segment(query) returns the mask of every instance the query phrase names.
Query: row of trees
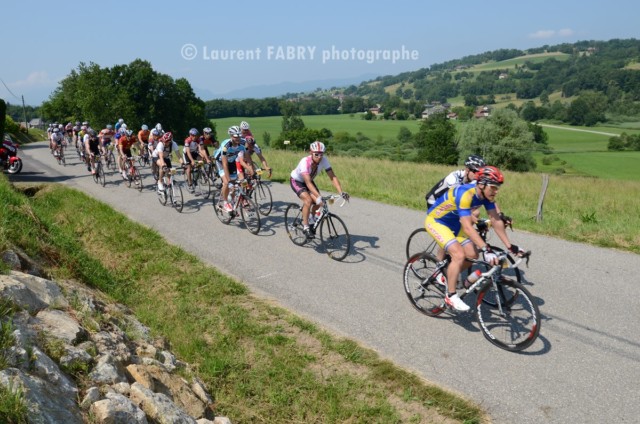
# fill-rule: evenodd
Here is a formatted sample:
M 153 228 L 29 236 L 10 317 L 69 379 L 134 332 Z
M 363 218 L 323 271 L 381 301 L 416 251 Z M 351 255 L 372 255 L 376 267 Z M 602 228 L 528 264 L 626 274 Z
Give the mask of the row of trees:
M 93 63 L 88 64 L 82 63 L 60 82 L 59 86 L 41 108 L 42 116 L 49 121 L 69 122 L 88 120 L 94 128 L 103 128 L 108 124 L 113 124 L 121 117 L 134 129 L 145 123 L 151 126 L 160 121 L 164 128 L 180 134 L 187 134 L 190 127 L 202 128 L 207 125 L 204 102 L 196 96 L 189 82 L 185 78 L 175 79 L 167 75 L 154 71 L 149 62 L 138 59 L 127 65 L 119 65 L 109 68 L 103 68 Z

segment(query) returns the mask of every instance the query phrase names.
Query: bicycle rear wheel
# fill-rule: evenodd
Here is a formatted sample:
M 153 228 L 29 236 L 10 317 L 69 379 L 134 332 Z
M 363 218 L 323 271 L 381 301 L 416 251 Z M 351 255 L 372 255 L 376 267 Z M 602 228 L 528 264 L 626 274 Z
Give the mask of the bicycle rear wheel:
M 111 171 L 115 171 L 117 167 L 115 157 L 112 151 L 108 151 L 110 152 L 106 155 L 107 162 L 106 160 L 107 168 L 110 169 Z
M 222 196 L 222 192 L 220 189 L 214 197 L 213 202 L 214 211 L 218 219 L 224 224 L 229 224 L 233 217 L 233 211 L 229 212 L 226 211 L 223 206 L 224 202 L 224 198 Z
M 321 221 L 319 232 L 325 250 L 329 257 L 337 261 L 341 261 L 346 258 L 350 250 L 350 236 L 347 228 L 343 220 L 336 215 L 330 213 Z
M 405 265 L 403 272 L 403 280 L 405 292 L 409 300 L 415 309 L 424 314 L 430 316 L 437 316 L 446 310 L 444 299 L 446 288 L 437 283 L 433 277 L 437 267 L 437 260 L 432 254 L 423 252 L 412 255 Z
M 134 187 L 139 190 L 137 191 L 142 191 L 143 186 L 142 182 L 142 178 L 140 173 L 138 169 L 137 168 L 133 168 L 132 173 L 132 178 L 134 185 Z
M 210 180 L 203 170 L 199 169 L 195 175 L 194 173 L 194 178 L 196 193 L 202 195 L 207 200 L 211 194 L 211 187 Z
M 307 242 L 307 238 L 303 231 L 302 212 L 299 204 L 291 203 L 285 211 L 285 228 L 288 235 L 294 244 L 299 246 L 303 245 Z
M 241 196 L 239 201 L 240 211 L 241 217 L 248 231 L 253 234 L 258 234 L 261 226 L 261 222 L 260 213 L 257 206 L 252 200 L 245 197 Z
M 265 216 L 269 215 L 272 209 L 273 205 L 272 196 L 270 188 L 265 184 L 261 182 L 255 182 L 253 189 L 253 193 L 252 195 L 254 202 L 258 205 L 261 215 Z
M 407 241 L 406 246 L 406 255 L 407 259 L 411 258 L 415 254 L 423 252 L 434 254 L 435 256 L 436 250 L 438 247 L 434 239 L 429 234 L 423 226 L 422 228 L 418 228 L 411 233 Z
M 539 334 L 540 328 L 540 313 L 535 300 L 525 287 L 516 281 L 508 278 L 502 277 L 497 284 L 497 287 L 502 287 L 502 291 L 496 289 L 492 283 L 488 283 L 478 294 L 476 302 L 476 317 L 480 325 L 481 330 L 488 341 L 496 346 L 509 351 L 520 351 L 528 347 L 535 342 Z M 484 300 L 488 298 L 492 299 L 493 306 Z M 510 302 L 505 302 L 505 293 L 507 298 Z

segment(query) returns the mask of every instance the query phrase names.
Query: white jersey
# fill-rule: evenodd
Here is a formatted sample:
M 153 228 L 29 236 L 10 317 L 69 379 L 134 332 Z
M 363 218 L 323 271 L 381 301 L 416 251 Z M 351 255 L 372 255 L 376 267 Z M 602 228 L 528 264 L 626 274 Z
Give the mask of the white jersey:
M 166 143 L 166 147 L 164 142 L 159 141 L 156 146 L 152 153 L 152 158 L 158 158 L 161 153 L 164 159 L 170 157 L 172 151 L 178 151 L 179 147 L 173 139 L 170 143 Z
M 326 156 L 323 156 L 322 160 L 318 163 L 317 167 L 314 167 L 313 157 L 310 155 L 301 159 L 298 165 L 291 173 L 291 178 L 301 183 L 304 183 L 304 179 L 303 175 L 308 174 L 312 180 L 319 174 L 320 174 L 323 169 L 327 171 L 332 169 L 330 164 Z
M 425 196 L 427 203 L 428 209 L 435 203 L 436 199 L 440 197 L 452 187 L 464 184 L 464 178 L 465 172 L 463 169 L 454 171 L 449 174 L 430 189 Z

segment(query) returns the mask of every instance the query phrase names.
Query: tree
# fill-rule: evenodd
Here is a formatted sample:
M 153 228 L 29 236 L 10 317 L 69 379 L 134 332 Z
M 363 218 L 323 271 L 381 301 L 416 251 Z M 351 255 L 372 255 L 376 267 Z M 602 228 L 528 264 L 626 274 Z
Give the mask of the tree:
M 413 136 L 411 132 L 408 128 L 403 126 L 399 130 L 397 138 L 401 143 L 405 143 L 410 142 Z
M 6 104 L 4 100 L 0 98 L 0 141 L 4 140 L 5 125 L 6 115 Z
M 458 157 L 457 143 L 455 139 L 456 131 L 454 125 L 446 117 L 445 113 L 437 113 L 425 120 L 422 124 L 419 131 L 416 135 L 416 144 L 419 150 L 416 161 L 449 165 L 453 165 L 457 163 Z
M 485 119 L 471 121 L 464 128 L 460 137 L 459 149 L 462 158 L 475 153 L 482 156 L 488 164 L 509 170 L 523 172 L 535 169 L 535 164 L 532 153 L 536 148 L 534 142 L 534 136 L 527 126 L 527 122 L 517 116 L 516 112 L 506 109 L 500 109 L 493 112 L 491 116 Z

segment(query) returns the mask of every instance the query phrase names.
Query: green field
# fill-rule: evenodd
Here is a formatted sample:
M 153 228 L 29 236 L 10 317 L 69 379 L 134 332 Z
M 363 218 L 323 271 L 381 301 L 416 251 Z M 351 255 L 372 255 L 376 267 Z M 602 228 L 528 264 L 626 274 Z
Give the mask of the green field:
M 620 134 L 624 132 L 631 134 L 640 134 L 640 130 L 624 128 L 624 125 L 616 126 L 575 127 L 554 124 L 554 127 L 544 127 L 549 137 L 548 145 L 553 149 L 556 160 L 548 165 L 543 164 L 544 155 L 540 153 L 533 154 L 539 166 L 536 171 L 548 173 L 564 173 L 570 175 L 590 176 L 607 179 L 640 181 L 640 173 L 635 171 L 640 163 L 638 152 L 608 152 L 607 145 L 611 136 L 603 133 Z M 415 134 L 419 129 L 422 120 L 396 121 L 386 120 L 363 120 L 357 115 L 316 115 L 302 117 L 306 127 L 316 129 L 327 128 L 334 133 L 345 131 L 353 135 L 361 133 L 375 141 L 388 140 L 396 140 L 400 127 L 405 127 Z M 250 123 L 252 131 L 260 143 L 265 132 L 270 133 L 272 139 L 277 138 L 281 131 L 281 116 L 249 118 L 234 117 L 214 120 L 217 126 L 218 139 L 225 139 L 227 127 L 238 124 L 242 119 Z M 456 127 L 465 123 L 456 121 Z
M 561 61 L 567 60 L 571 55 L 559 52 L 553 52 L 551 53 L 544 53 L 520 56 L 515 58 L 497 62 L 490 62 L 477 65 L 464 70 L 471 72 L 510 69 L 515 68 L 516 65 L 521 66 L 526 62 L 539 63 L 547 60 L 551 58 Z

